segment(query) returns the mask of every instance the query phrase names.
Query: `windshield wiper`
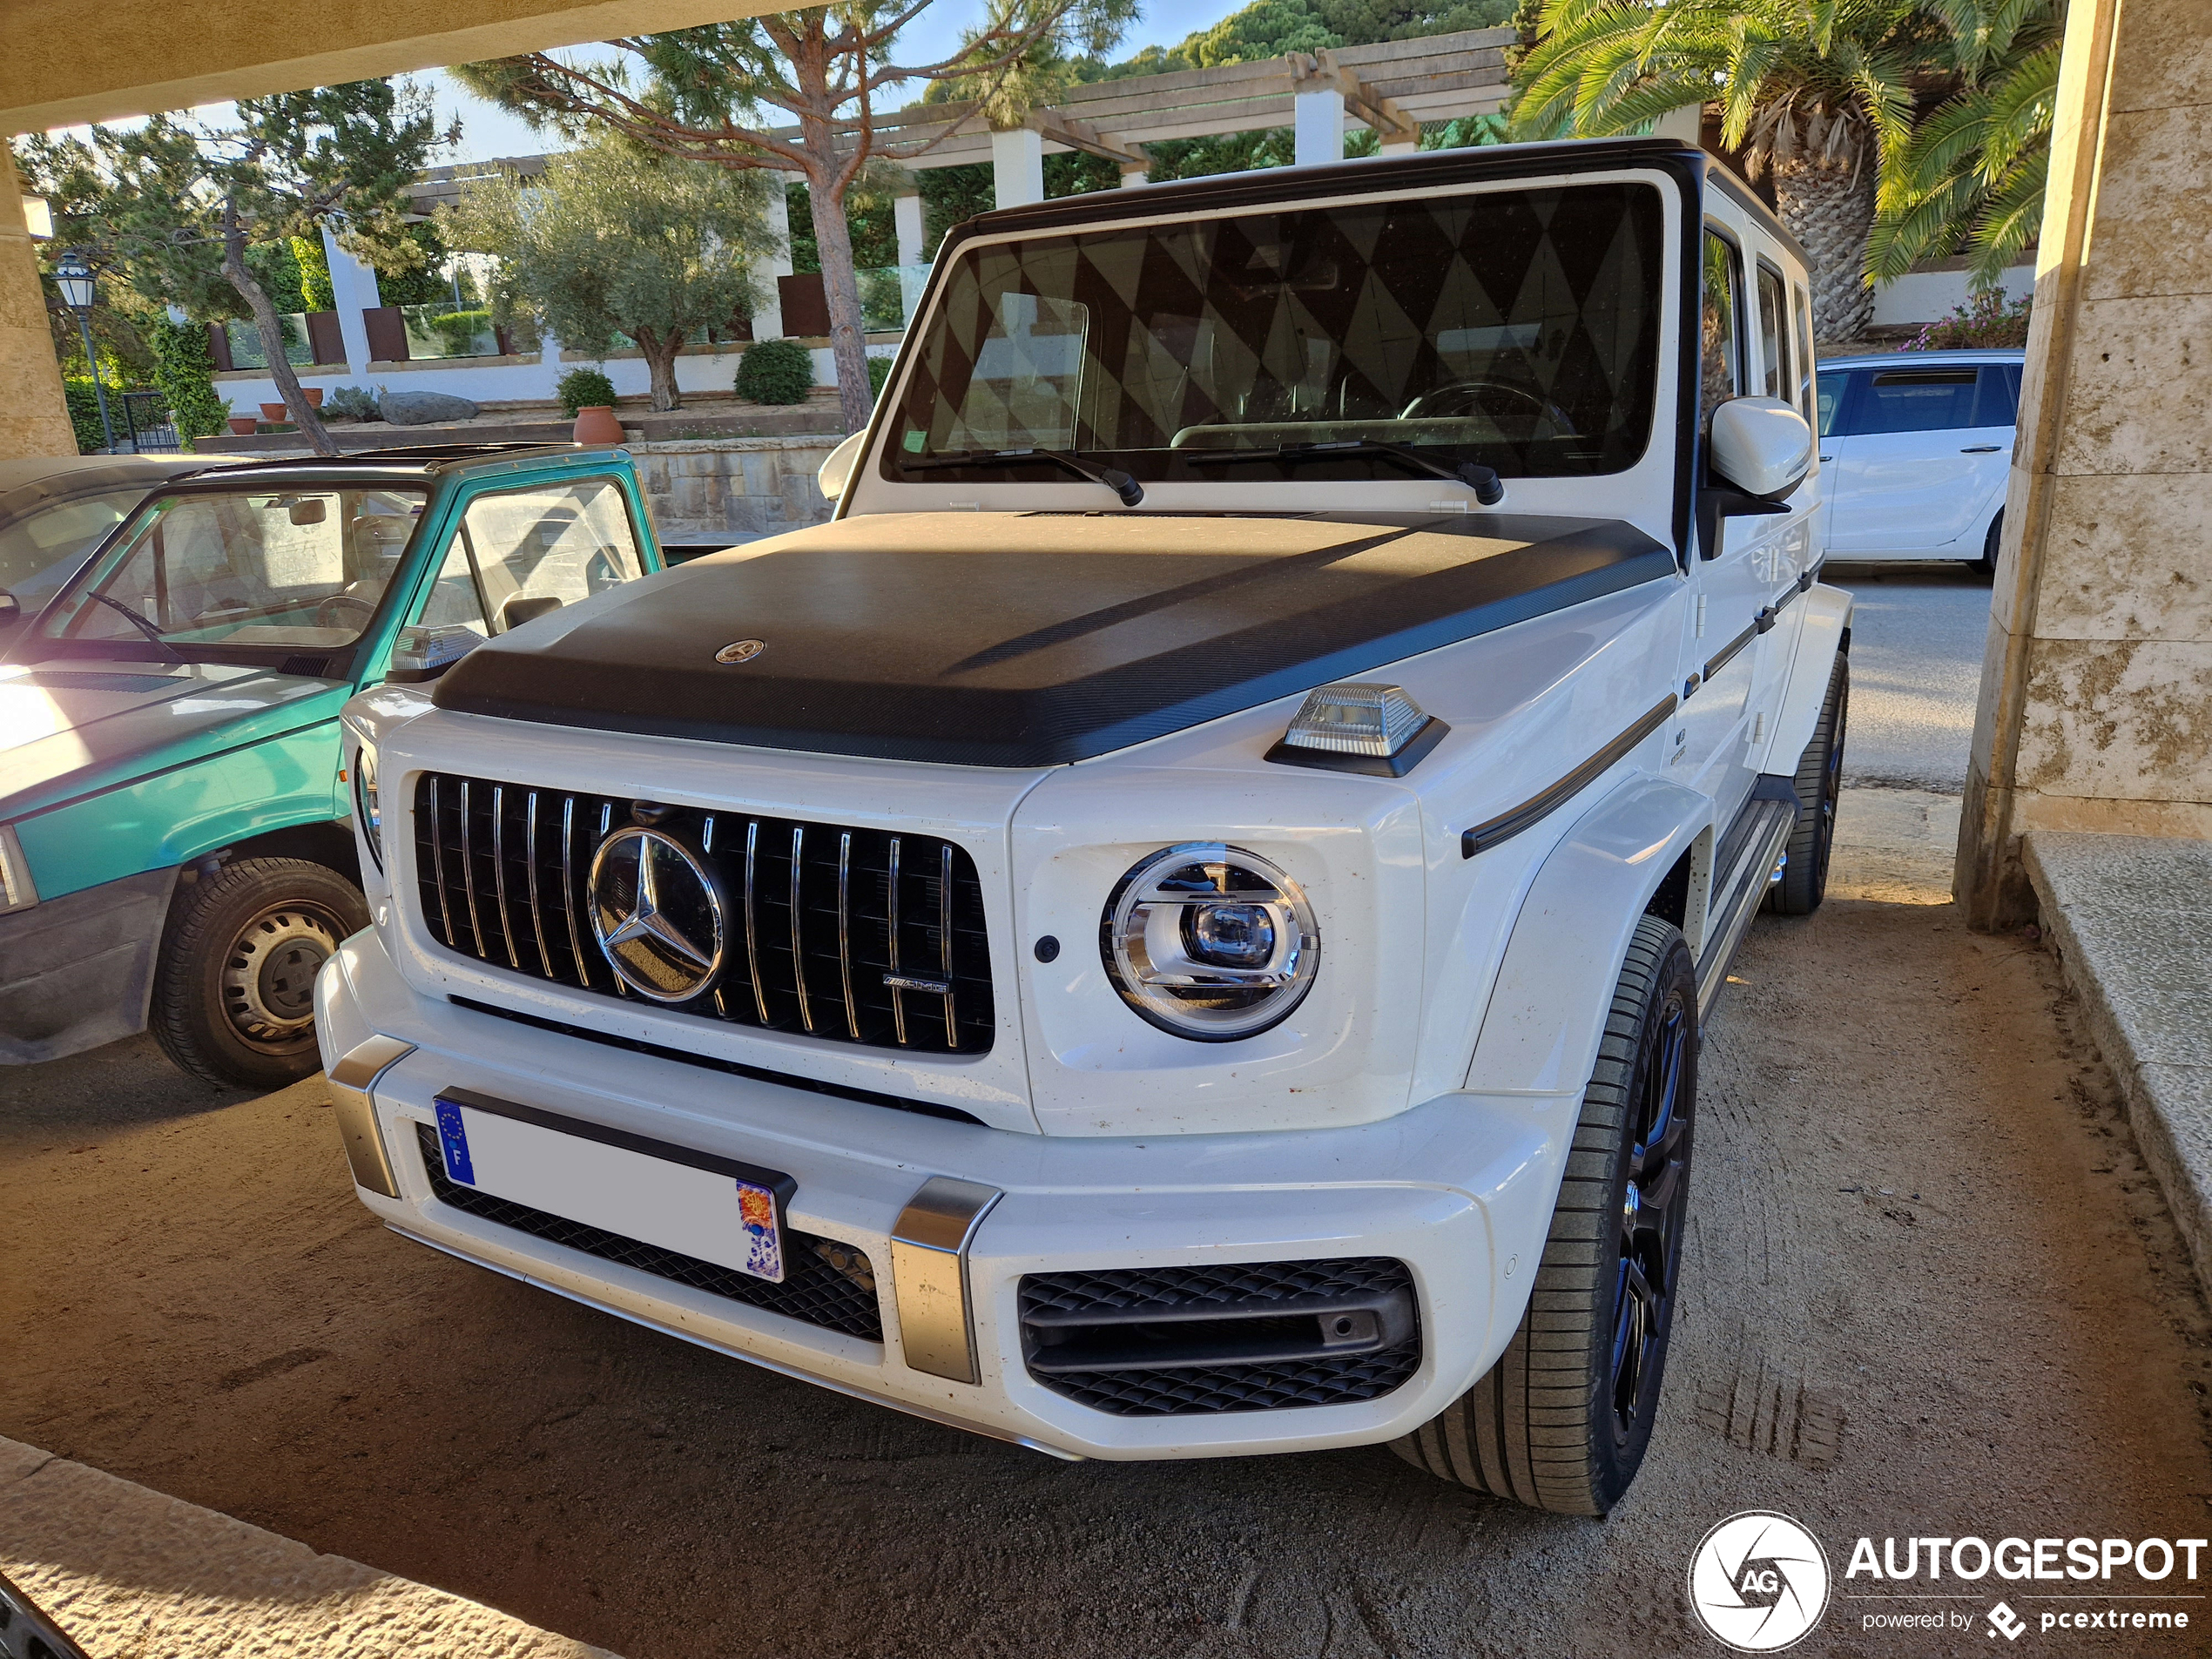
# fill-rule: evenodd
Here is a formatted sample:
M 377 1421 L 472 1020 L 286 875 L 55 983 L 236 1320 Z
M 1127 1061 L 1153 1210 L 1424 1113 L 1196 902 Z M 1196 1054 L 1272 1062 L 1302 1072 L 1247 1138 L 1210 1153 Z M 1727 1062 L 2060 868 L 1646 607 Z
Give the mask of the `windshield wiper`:
M 1062 469 L 1113 490 L 1126 506 L 1136 507 L 1145 496 L 1142 486 L 1130 473 L 1088 461 L 1073 453 L 1058 449 L 1027 448 L 948 452 L 924 457 L 900 457 L 900 465 L 907 469 L 919 469 L 1041 462 L 1059 465 Z
M 1393 461 L 1420 472 L 1463 484 L 1472 489 L 1481 505 L 1494 506 L 1504 499 L 1504 484 L 1497 470 L 1470 460 L 1449 463 L 1433 460 L 1411 448 L 1380 440 L 1357 439 L 1285 444 L 1269 448 L 1184 450 L 1185 455 L 1224 462 L 1271 461 L 1293 463 L 1308 460 L 1327 460 L 1366 456 Z
M 122 615 L 138 628 L 150 640 L 166 652 L 174 662 L 179 664 L 187 664 L 190 661 L 169 642 L 154 624 L 119 601 L 105 593 L 88 590 L 86 597 L 94 601 L 107 605 Z

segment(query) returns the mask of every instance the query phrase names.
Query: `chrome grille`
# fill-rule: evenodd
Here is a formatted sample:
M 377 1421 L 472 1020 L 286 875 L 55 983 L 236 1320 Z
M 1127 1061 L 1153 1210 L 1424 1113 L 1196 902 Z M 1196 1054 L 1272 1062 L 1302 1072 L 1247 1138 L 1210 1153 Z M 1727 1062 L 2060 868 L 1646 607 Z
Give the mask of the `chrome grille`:
M 678 1010 L 744 1025 L 911 1052 L 976 1054 L 989 1050 L 995 1029 L 989 956 L 979 878 L 966 850 L 936 838 L 692 808 L 655 806 L 652 821 L 704 851 L 721 878 L 732 944 L 719 977 Z M 608 997 L 630 995 L 596 946 L 585 882 L 598 843 L 633 820 L 631 799 L 572 793 L 452 774 L 422 773 L 416 782 L 414 818 L 418 887 L 424 925 L 440 944 L 490 965 Z

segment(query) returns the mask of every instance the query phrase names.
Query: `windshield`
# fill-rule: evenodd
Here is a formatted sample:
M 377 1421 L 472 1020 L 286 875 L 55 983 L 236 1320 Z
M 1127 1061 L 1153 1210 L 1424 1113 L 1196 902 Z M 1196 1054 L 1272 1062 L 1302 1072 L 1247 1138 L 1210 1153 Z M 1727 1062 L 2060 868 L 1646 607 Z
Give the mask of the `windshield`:
M 424 504 L 421 493 L 381 489 L 324 488 L 280 493 L 265 491 L 174 496 L 158 500 L 87 581 L 78 584 L 40 624 L 40 637 L 58 643 L 95 644 L 120 654 L 259 661 L 263 651 L 327 651 L 352 646 L 373 618 Z
M 0 589 L 13 594 L 26 617 L 44 605 L 113 528 L 119 523 L 147 493 L 145 485 L 139 485 L 63 500 L 44 502 L 28 513 L 0 527 Z
M 882 470 L 893 481 L 943 480 L 945 457 L 976 455 L 952 476 L 1006 477 L 1008 460 L 986 452 L 1043 448 L 1079 452 L 1147 480 L 1291 476 L 1288 462 L 1261 458 L 1290 444 L 1383 442 L 1527 477 L 1623 471 L 1643 453 L 1652 422 L 1660 331 L 1662 207 L 1656 185 L 1617 183 L 1342 205 L 1094 231 L 974 247 L 950 267 L 907 385 Z M 1338 476 L 1403 476 L 1382 457 L 1353 452 L 1327 458 Z

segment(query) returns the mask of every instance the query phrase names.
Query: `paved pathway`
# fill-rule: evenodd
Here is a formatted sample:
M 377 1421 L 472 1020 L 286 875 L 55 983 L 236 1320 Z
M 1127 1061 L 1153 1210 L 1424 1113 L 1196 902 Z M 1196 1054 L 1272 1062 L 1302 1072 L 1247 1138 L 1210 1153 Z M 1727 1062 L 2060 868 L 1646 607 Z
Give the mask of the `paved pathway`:
M 1847 782 L 1960 792 L 1964 787 L 1989 614 L 1988 581 L 1949 563 L 1869 565 L 1838 563 L 1828 565 L 1823 579 L 1852 591 L 1856 598 L 1851 658 L 1853 691 L 1845 763 Z

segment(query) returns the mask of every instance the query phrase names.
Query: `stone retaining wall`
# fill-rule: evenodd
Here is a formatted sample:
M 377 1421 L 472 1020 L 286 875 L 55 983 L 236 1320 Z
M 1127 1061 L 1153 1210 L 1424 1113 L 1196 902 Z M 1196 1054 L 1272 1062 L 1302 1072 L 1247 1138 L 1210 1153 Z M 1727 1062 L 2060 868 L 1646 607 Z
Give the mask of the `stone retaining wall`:
M 815 474 L 840 437 L 826 435 L 754 438 L 679 440 L 629 444 L 661 542 L 675 546 L 739 543 L 827 521 L 832 505 L 819 492 Z

